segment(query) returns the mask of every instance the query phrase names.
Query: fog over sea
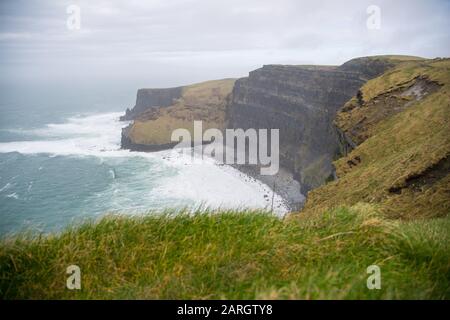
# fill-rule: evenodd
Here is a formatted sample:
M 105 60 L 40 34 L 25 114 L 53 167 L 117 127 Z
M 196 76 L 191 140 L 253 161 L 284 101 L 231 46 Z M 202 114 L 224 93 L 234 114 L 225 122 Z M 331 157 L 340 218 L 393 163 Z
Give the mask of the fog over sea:
M 174 153 L 170 150 L 154 153 L 132 152 L 120 149 L 121 128 L 128 123 L 117 121 L 125 108 L 120 102 L 115 104 L 72 101 L 61 99 L 43 101 L 28 99 L 2 99 L 0 106 L 0 236 L 26 229 L 42 232 L 57 231 L 72 223 L 88 218 L 96 218 L 108 213 L 139 214 L 152 210 L 162 210 L 166 208 L 176 208 L 206 206 L 213 208 L 271 208 L 272 191 L 265 185 L 228 166 L 218 166 L 211 158 L 199 163 L 192 163 L 181 153 Z M 288 211 L 281 197 L 275 194 L 274 212 L 281 215 Z

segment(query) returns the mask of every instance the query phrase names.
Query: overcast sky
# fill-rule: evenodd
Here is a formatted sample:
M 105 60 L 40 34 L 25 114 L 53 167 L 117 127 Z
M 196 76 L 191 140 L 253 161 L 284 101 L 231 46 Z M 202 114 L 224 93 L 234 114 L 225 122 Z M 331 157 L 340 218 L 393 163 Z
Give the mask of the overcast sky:
M 379 54 L 404 54 L 428 57 L 450 56 L 450 1 L 436 0 L 375 0 L 327 1 L 271 0 L 130 0 L 123 1 L 61 0 L 47 1 L 1 0 L 0 5 L 0 79 L 2 83 L 26 82 L 55 83 L 68 80 L 76 83 L 93 81 L 123 83 L 139 87 L 165 87 L 210 79 L 245 76 L 251 70 L 266 64 L 340 64 L 354 57 Z M 69 30 L 66 24 L 68 17 L 67 6 L 77 4 L 81 10 L 81 30 Z M 381 29 L 367 29 L 367 7 L 377 5 L 381 11 Z

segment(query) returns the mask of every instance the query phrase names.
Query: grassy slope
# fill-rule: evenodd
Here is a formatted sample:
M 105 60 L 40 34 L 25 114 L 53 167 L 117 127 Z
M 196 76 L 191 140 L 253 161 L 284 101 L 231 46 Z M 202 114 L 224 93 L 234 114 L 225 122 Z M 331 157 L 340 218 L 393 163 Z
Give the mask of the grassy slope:
M 183 88 L 182 96 L 174 105 L 154 111 L 148 113 L 141 116 L 142 119 L 135 121 L 129 133 L 129 137 L 134 143 L 143 144 L 163 144 L 170 143 L 173 130 L 180 128 L 186 128 L 193 134 L 193 120 L 203 120 L 203 129 L 214 128 L 223 129 L 225 121 L 226 101 L 227 96 L 231 93 L 235 80 L 233 79 L 224 79 L 220 80 L 209 81 L 188 86 Z
M 108 217 L 95 224 L 87 224 L 55 236 L 30 239 L 18 238 L 3 241 L 0 247 L 0 297 L 5 298 L 100 298 L 104 299 L 129 298 L 198 298 L 202 299 L 219 298 L 293 298 L 297 299 L 360 298 L 366 299 L 387 298 L 450 298 L 450 252 L 449 244 L 450 218 L 445 218 L 421 222 L 394 222 L 383 219 L 372 206 L 360 204 L 349 209 L 341 208 L 328 213 L 284 221 L 262 212 L 225 213 L 167 216 L 149 216 L 136 218 Z M 71 264 L 80 265 L 82 275 L 82 288 L 79 292 L 65 289 L 66 276 L 65 270 Z M 366 268 L 374 263 L 381 267 L 382 290 L 368 290 L 366 286 Z
M 425 58 L 420 57 L 416 56 L 402 55 L 374 55 L 376 56 L 371 56 L 368 58 L 374 59 L 372 58 L 379 59 L 386 59 L 394 61 L 398 61 L 402 62 L 406 61 L 410 61 L 425 60 Z
M 335 162 L 338 179 L 309 193 L 304 213 L 321 212 L 340 205 L 352 205 L 361 201 L 379 204 L 382 211 L 390 216 L 408 218 L 444 216 L 450 212 L 450 175 L 448 165 L 448 158 L 450 154 L 450 60 L 411 61 L 403 63 L 380 77 L 368 82 L 362 89 L 365 105 L 385 94 L 389 94 L 418 76 L 425 76 L 441 85 L 439 90 L 412 104 L 403 111 L 380 120 L 369 130 L 369 136 L 348 155 Z M 372 112 L 369 107 L 364 106 L 343 112 L 337 116 L 337 124 L 342 128 L 351 127 L 352 120 L 362 112 L 366 118 L 383 111 L 376 109 Z M 440 162 L 442 169 L 426 173 Z M 355 98 L 348 104 L 355 104 Z M 415 185 L 409 182 L 415 179 Z M 371 106 L 376 108 L 377 104 Z

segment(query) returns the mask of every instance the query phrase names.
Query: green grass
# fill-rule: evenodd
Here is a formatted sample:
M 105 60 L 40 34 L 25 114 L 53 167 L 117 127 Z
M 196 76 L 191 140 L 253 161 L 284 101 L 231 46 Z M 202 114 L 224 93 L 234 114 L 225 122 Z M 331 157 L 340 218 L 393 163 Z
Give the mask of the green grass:
M 184 213 L 142 216 L 138 217 L 108 216 L 95 223 L 91 222 L 70 228 L 57 235 L 40 236 L 23 234 L 2 240 L 0 248 L 0 297 L 4 299 L 121 299 L 125 298 L 152 299 L 252 299 L 256 298 L 293 299 L 450 299 L 450 252 L 449 248 L 450 218 L 433 219 L 414 222 L 386 221 L 371 205 L 359 204 L 350 208 L 340 208 L 322 215 L 292 216 L 283 220 L 263 212 L 220 212 L 188 214 Z M 66 290 L 66 267 L 76 263 L 81 269 L 82 290 Z M 381 267 L 382 290 L 369 290 L 366 286 L 366 268 L 374 263 Z

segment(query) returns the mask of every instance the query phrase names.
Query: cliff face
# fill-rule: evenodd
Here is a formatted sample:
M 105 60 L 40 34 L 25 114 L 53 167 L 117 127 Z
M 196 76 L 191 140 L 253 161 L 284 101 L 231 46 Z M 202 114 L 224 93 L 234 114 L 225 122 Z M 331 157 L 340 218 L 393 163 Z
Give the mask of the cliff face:
M 148 110 L 154 108 L 162 107 L 166 107 L 172 105 L 175 101 L 175 100 L 180 98 L 182 93 L 183 87 L 174 87 L 176 88 L 153 89 L 139 89 L 137 93 L 136 104 L 132 109 L 127 109 L 125 115 L 121 117 L 121 120 L 135 120 L 139 115 Z
M 249 77 L 237 80 L 233 89 L 232 100 L 227 110 L 228 128 L 280 129 L 280 164 L 293 172 L 302 185 L 302 192 L 306 192 L 322 184 L 333 175 L 332 161 L 342 150 L 338 132 L 334 128 L 333 123 L 337 110 L 349 100 L 368 79 L 385 71 L 391 64 L 381 59 L 360 58 L 350 61 L 340 67 L 328 67 L 269 65 L 257 70 L 250 72 Z

